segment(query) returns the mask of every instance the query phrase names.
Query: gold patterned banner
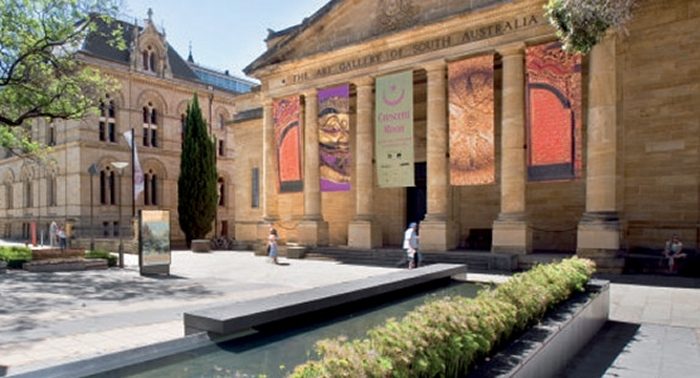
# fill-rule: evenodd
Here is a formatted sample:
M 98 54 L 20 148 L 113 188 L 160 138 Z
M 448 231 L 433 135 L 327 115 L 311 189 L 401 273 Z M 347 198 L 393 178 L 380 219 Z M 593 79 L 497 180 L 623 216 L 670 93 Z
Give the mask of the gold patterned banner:
M 349 191 L 351 187 L 351 179 L 350 175 L 351 163 L 349 113 L 349 84 L 318 90 L 319 117 L 318 121 L 319 127 L 320 175 L 320 187 L 322 192 L 343 191 Z
M 571 179 L 580 177 L 582 165 L 581 69 L 581 56 L 568 54 L 562 50 L 559 42 L 527 47 L 526 60 L 527 77 L 528 141 L 528 179 L 537 181 Z
M 277 150 L 279 189 L 280 193 L 300 192 L 303 191 L 303 181 L 301 165 L 301 148 L 300 111 L 300 100 L 298 96 L 293 96 L 276 100 L 273 103 L 273 113 L 275 145 Z
M 455 185 L 476 185 L 489 184 L 495 181 L 494 113 L 494 86 L 493 82 L 494 70 L 494 55 L 486 55 L 449 63 L 448 68 L 449 94 L 449 126 L 450 184 Z

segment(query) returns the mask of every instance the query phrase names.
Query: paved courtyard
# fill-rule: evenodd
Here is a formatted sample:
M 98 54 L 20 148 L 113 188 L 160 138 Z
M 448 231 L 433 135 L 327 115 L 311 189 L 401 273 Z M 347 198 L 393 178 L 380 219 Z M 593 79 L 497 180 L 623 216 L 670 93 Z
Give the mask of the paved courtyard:
M 276 266 L 250 252 L 220 252 L 197 254 L 187 251 L 173 252 L 170 278 L 151 278 L 138 276 L 136 256 L 127 255 L 126 268 L 100 271 L 53 273 L 30 273 L 22 271 L 10 271 L 0 277 L 0 373 L 11 374 L 173 339 L 183 336 L 182 313 L 192 309 L 277 294 L 386 273 L 393 269 L 346 265 L 325 261 L 281 259 L 285 265 Z M 598 355 L 583 355 L 567 375 L 582 377 L 683 377 L 700 370 L 700 288 L 676 288 L 633 283 L 612 283 L 611 288 L 611 321 L 589 349 L 597 351 Z M 508 276 L 484 274 L 469 274 L 469 280 L 503 282 Z M 596 360 L 596 364 L 588 363 L 587 359 Z

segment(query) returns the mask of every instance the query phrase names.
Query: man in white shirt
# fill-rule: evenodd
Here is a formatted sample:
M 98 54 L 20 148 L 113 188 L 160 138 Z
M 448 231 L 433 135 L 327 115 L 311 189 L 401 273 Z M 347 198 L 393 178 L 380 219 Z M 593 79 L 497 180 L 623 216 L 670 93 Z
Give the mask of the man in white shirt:
M 416 222 L 412 222 L 406 230 L 404 234 L 404 238 L 403 247 L 406 252 L 409 263 L 408 268 L 411 269 L 418 266 L 420 260 L 420 256 L 418 250 L 419 245 L 418 242 L 417 228 L 418 226 Z

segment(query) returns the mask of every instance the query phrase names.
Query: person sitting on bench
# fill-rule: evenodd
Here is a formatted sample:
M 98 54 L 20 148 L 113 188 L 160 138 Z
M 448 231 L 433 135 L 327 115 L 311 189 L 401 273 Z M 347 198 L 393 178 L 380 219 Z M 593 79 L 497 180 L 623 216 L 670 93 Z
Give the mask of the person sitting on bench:
M 682 252 L 683 245 L 679 238 L 677 234 L 674 234 L 670 240 L 667 240 L 665 244 L 664 255 L 668 260 L 669 272 L 673 273 L 676 269 L 676 265 L 675 260 L 679 258 L 684 258 L 688 255 Z

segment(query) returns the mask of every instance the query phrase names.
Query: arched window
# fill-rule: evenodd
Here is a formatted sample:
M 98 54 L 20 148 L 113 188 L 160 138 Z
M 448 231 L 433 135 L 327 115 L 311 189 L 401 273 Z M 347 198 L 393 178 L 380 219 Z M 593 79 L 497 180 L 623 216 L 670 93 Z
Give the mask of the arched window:
M 156 72 L 156 56 L 155 52 L 151 46 L 149 45 L 142 53 L 143 67 L 144 71 Z
M 12 209 L 13 207 L 13 186 L 12 182 L 9 182 L 5 183 L 5 205 L 6 209 Z
M 143 108 L 143 145 L 146 147 L 158 147 L 158 127 L 157 123 L 158 119 L 157 111 L 149 101 L 148 105 Z
M 56 197 L 57 199 L 56 187 L 57 189 L 56 177 L 52 176 L 51 176 L 47 178 L 47 202 L 48 206 L 56 206 L 57 204 Z
M 149 206 L 154 206 L 158 205 L 158 195 L 157 176 L 153 170 L 149 170 L 144 176 L 144 205 Z
M 32 183 L 30 179 L 27 179 L 24 183 L 24 207 L 29 208 L 33 206 L 33 196 Z
M 225 118 L 224 114 L 220 114 L 219 117 L 219 127 L 220 129 L 224 129 L 225 123 Z
M 56 144 L 55 133 L 55 125 L 54 120 L 51 120 L 48 125 L 47 136 L 47 145 L 49 146 L 53 146 Z
M 217 182 L 218 186 L 218 195 L 219 193 L 218 206 L 224 207 L 225 205 L 226 200 L 225 195 L 225 180 L 221 177 L 219 177 Z
M 99 141 L 106 141 L 114 143 L 116 142 L 116 106 L 113 100 L 110 100 L 108 95 L 107 98 L 108 103 L 101 101 L 99 106 L 100 110 L 99 125 Z
M 156 58 L 154 53 L 152 51 L 150 54 L 149 60 L 150 58 L 149 66 L 150 64 L 150 71 L 155 72 L 156 72 Z
M 112 205 L 116 204 L 116 183 L 114 170 L 113 172 L 109 166 L 100 172 L 100 203 L 103 205 Z

